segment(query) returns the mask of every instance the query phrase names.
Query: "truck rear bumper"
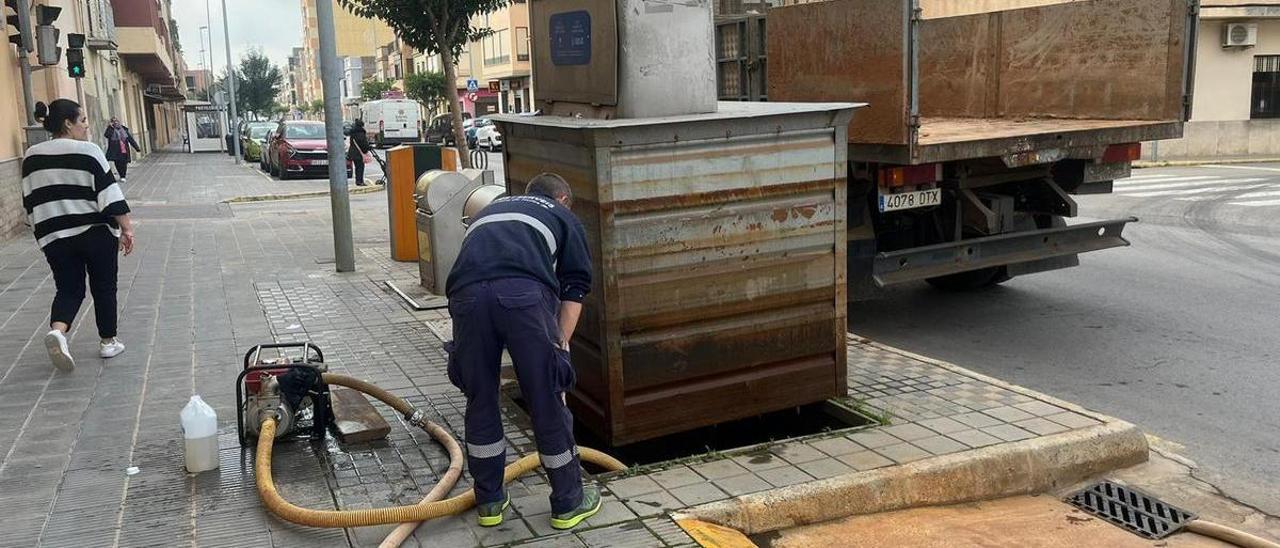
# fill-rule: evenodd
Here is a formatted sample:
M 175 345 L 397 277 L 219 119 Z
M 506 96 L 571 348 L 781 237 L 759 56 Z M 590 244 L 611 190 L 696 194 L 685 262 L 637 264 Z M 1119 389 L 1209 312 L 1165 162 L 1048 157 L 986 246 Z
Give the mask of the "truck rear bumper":
M 879 253 L 875 256 L 873 277 L 877 285 L 881 287 L 985 268 L 1039 261 L 1129 245 L 1121 235 L 1126 223 L 1139 221 L 1134 217 L 1062 227 L 1011 233 L 890 252 Z

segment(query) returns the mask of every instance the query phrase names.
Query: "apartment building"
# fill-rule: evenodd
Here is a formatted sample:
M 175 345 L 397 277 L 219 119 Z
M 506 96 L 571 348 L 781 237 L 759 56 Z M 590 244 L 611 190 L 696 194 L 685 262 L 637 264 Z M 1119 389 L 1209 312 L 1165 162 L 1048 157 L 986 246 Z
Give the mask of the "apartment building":
M 304 50 L 300 47 L 294 47 L 287 61 L 287 66 L 285 70 L 285 81 L 277 100 L 280 103 L 292 107 L 296 107 L 302 104 L 301 92 L 303 76 L 302 69 Z
M 391 28 L 380 21 L 359 17 L 343 9 L 335 1 L 334 12 L 336 55 L 340 58 L 352 57 L 376 56 L 379 48 L 395 40 L 395 35 Z M 299 59 L 300 79 L 298 83 L 298 96 L 296 104 L 305 104 L 323 97 L 319 66 L 317 62 L 319 47 L 318 26 L 315 9 L 316 0 L 302 0 L 303 38 L 302 54 Z
M 376 58 L 372 56 L 348 57 L 342 59 L 343 65 L 343 77 L 341 81 L 341 98 L 344 105 L 358 103 L 363 90 L 363 82 L 375 76 Z
M 203 94 L 213 85 L 214 79 L 211 71 L 207 69 L 187 69 L 184 75 L 184 89 L 188 98 L 194 98 Z
M 482 88 L 491 90 L 495 95 L 499 112 L 526 112 L 531 110 L 533 105 L 529 29 L 529 12 L 526 0 L 515 0 L 505 7 L 494 12 L 473 18 L 472 25 L 493 30 L 488 37 L 470 45 L 470 50 L 479 53 L 478 67 L 472 58 L 472 73 Z

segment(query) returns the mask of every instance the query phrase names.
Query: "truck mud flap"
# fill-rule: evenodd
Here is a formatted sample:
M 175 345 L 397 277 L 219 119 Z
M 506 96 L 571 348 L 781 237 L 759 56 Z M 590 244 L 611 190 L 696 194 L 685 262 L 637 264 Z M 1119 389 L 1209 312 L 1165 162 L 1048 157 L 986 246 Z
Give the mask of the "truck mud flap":
M 890 252 L 878 253 L 875 258 L 873 277 L 877 285 L 881 287 L 990 267 L 1026 263 L 1130 245 L 1121 235 L 1127 223 L 1139 221 L 1135 216 L 1126 218 L 1088 223 L 1071 226 L 1011 233 Z

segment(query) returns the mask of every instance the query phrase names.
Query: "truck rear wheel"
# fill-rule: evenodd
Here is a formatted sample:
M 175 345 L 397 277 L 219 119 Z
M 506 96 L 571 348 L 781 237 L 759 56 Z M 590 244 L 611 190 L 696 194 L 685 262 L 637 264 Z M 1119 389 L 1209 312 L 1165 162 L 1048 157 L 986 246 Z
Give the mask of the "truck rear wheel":
M 926 279 L 927 283 L 938 289 L 945 291 L 969 291 L 998 285 L 1011 279 L 1005 267 L 999 266 Z

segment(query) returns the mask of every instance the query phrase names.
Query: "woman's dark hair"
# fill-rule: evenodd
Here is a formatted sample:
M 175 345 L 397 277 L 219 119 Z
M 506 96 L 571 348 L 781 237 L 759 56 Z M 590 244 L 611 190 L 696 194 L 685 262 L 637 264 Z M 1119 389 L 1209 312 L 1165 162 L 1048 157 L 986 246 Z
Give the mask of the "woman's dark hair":
M 74 101 L 67 99 L 57 99 L 47 106 L 42 103 L 37 103 L 35 111 L 35 117 L 42 120 L 43 127 L 52 134 L 56 135 L 65 132 L 66 121 L 70 121 L 74 124 L 78 122 L 81 106 Z

